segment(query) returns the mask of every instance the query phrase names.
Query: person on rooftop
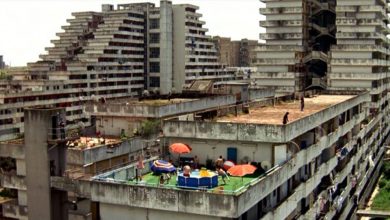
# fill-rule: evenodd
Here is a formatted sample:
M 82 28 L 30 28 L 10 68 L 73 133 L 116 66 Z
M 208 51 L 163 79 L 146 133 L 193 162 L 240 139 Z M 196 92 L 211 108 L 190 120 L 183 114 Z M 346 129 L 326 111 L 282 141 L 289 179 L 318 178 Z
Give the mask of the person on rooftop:
M 222 155 L 218 156 L 220 157 L 215 161 L 215 167 L 218 168 L 223 167 L 223 163 L 224 163 Z
M 194 169 L 199 169 L 199 159 L 196 154 L 194 157 L 194 158 L 193 162 L 194 161 L 193 165 Z
M 283 125 L 287 124 L 289 121 L 288 117 L 289 113 L 290 112 L 286 112 L 283 118 Z
M 302 113 L 304 110 L 305 102 L 304 97 L 303 95 L 300 100 L 300 106 Z
M 227 173 L 221 168 L 223 167 L 217 167 L 217 171 L 218 175 L 222 177 L 222 181 L 224 182 L 224 185 L 226 185 L 226 179 L 225 181 L 226 177 L 228 179 Z

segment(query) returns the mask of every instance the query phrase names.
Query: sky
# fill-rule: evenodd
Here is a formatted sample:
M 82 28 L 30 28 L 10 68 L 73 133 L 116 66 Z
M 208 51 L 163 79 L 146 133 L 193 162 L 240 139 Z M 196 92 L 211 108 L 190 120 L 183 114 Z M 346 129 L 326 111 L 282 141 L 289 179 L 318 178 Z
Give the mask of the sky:
M 4 55 L 4 58 L 7 65 L 16 66 L 22 66 L 29 62 L 36 62 L 39 58 L 39 54 L 45 53 L 45 47 L 53 46 L 49 41 L 57 38 L 55 34 L 63 31 L 60 27 L 67 24 L 66 19 L 72 18 L 71 13 L 79 11 L 101 11 L 101 4 L 114 4 L 142 2 L 152 2 L 159 6 L 159 0 L 0 0 L 0 55 Z M 207 22 L 205 27 L 209 29 L 208 35 L 217 35 L 226 37 L 230 37 L 234 40 L 245 38 L 259 40 L 259 33 L 263 31 L 259 26 L 259 21 L 263 19 L 259 12 L 259 8 L 265 5 L 258 0 L 172 0 L 173 4 L 180 4 L 187 3 L 196 5 L 200 7 L 199 12 L 203 14 L 202 20 Z

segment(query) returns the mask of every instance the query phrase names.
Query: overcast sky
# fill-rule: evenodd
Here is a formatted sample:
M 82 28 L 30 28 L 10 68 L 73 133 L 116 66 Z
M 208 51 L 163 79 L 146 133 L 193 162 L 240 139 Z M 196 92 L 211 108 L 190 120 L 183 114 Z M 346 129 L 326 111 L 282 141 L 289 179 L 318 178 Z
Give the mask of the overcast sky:
M 6 64 L 10 64 L 13 66 L 19 66 L 24 65 L 28 62 L 34 62 L 38 60 L 40 54 L 44 53 L 44 48 L 51 46 L 50 40 L 55 39 L 55 33 L 62 31 L 61 26 L 66 25 L 66 19 L 71 18 L 71 12 L 80 11 L 101 11 L 101 4 L 108 4 L 143 2 L 150 2 L 159 4 L 159 0 L 62 0 L 0 0 L 0 54 L 4 55 Z M 261 18 L 259 14 L 259 8 L 264 4 L 257 0 L 173 0 L 174 4 L 190 3 L 200 7 L 199 12 L 203 14 L 202 20 L 206 21 L 206 26 L 209 30 L 208 35 L 217 35 L 229 37 L 236 39 L 246 38 L 258 40 L 260 31 L 259 22 Z

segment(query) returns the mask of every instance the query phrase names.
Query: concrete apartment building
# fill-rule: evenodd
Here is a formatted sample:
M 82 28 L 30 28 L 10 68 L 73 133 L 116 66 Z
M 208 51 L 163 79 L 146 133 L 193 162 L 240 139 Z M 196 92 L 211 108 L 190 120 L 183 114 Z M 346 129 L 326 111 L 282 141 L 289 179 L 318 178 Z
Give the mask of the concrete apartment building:
M 94 96 L 85 95 L 87 87 L 79 90 L 76 85 L 95 83 L 91 77 L 95 72 L 98 80 L 101 73 L 110 83 L 110 77 L 120 78 L 113 74 L 119 60 L 129 70 L 137 71 L 127 66 L 128 62 L 137 62 L 139 54 L 132 54 L 132 58 L 110 51 L 101 51 L 103 65 L 87 65 L 87 78 L 65 78 L 73 77 L 68 68 L 84 68 L 77 59 L 84 56 L 88 48 L 72 50 L 78 58 L 71 62 L 56 61 L 54 67 L 43 62 L 29 65 L 35 74 L 15 74 L 16 78 L 26 81 L 21 85 L 18 81 L 0 84 L 6 98 L 13 91 L 25 91 L 21 99 L 5 99 L 4 103 L 21 106 L 3 109 L 8 115 L 15 108 L 20 117 L 19 124 L 26 129 L 23 143 L 6 142 L 0 145 L 0 157 L 13 158 L 16 171 L 1 174 L 1 185 L 17 193 L 13 199 L 2 204 L 3 216 L 19 219 L 127 219 L 153 220 L 177 219 L 230 219 L 234 220 L 273 219 L 356 219 L 355 210 L 364 205 L 379 175 L 383 157 L 389 138 L 389 114 L 387 68 L 387 40 L 383 37 L 386 33 L 387 12 L 386 1 L 314 1 L 291 0 L 287 1 L 263 0 L 268 8 L 260 10 L 268 19 L 260 23 L 267 28 L 266 45 L 260 47 L 257 62 L 260 71 L 250 74 L 256 85 L 270 87 L 286 93 L 270 97 L 268 91 L 259 96 L 260 100 L 244 99 L 248 94 L 232 92 L 236 96 L 214 97 L 198 100 L 175 102 L 169 100 L 166 105 L 134 104 L 128 101 L 91 103 L 85 107 L 86 111 L 99 119 L 103 131 L 117 133 L 123 129 L 132 130 L 129 124 L 140 123 L 129 118 L 163 118 L 160 145 L 162 158 L 177 159 L 177 155 L 165 154 L 170 144 L 180 142 L 191 145 L 192 151 L 187 157 L 198 156 L 200 164 L 207 164 L 220 155 L 227 159 L 244 164 L 250 162 L 258 166 L 259 173 L 242 179 L 237 185 L 221 184 L 213 188 L 182 188 L 174 181 L 161 185 L 148 175 L 153 157 L 144 159 L 145 168 L 140 171 L 146 178 L 142 181 L 135 180 L 137 163 L 132 163 L 136 154 L 145 147 L 136 141 L 119 144 L 113 149 L 105 146 L 88 149 L 66 149 L 77 137 L 60 138 L 56 117 L 70 117 L 82 107 L 84 100 L 99 98 L 112 93 L 121 97 L 121 92 L 112 88 L 89 90 Z M 198 23 L 196 7 L 191 5 L 172 5 L 164 0 L 158 10 L 151 4 L 138 4 L 120 5 L 117 10 L 108 4 L 103 7 L 103 18 L 91 19 L 106 28 L 114 26 L 131 32 L 142 17 L 156 19 L 152 27 L 158 25 L 168 33 L 170 29 L 169 20 L 162 19 L 165 14 L 182 17 L 173 27 L 193 26 Z M 214 50 L 199 34 L 200 26 L 196 25 L 198 32 L 190 31 L 189 37 L 179 31 L 173 38 L 185 41 L 189 59 L 209 59 Z M 110 38 L 103 34 L 77 38 L 95 42 L 95 48 L 106 44 L 106 38 L 118 43 L 107 43 L 111 46 L 120 45 L 135 47 L 141 38 L 121 32 Z M 67 86 L 76 84 L 69 89 L 69 96 L 64 97 L 71 104 L 57 108 L 43 108 L 23 110 L 23 102 L 49 105 L 43 101 L 62 98 L 57 86 Z M 161 40 L 150 48 L 170 48 L 169 34 L 149 30 L 149 34 Z M 172 62 L 167 58 L 156 58 L 144 61 L 142 68 L 163 66 Z M 323 92 L 305 91 L 305 109 L 301 112 L 299 103 L 290 98 L 302 95 L 302 91 L 311 88 L 329 89 Z M 190 60 L 176 69 L 192 70 L 197 74 L 201 71 Z M 48 93 L 41 98 L 30 97 L 31 92 Z M 90 50 L 92 64 L 100 57 Z M 282 119 L 286 112 L 290 113 L 288 123 L 283 124 Z M 225 84 L 227 90 L 234 90 L 241 84 L 229 85 Z M 59 46 L 67 43 L 66 36 L 63 40 L 55 41 Z M 122 162 L 131 162 L 117 169 L 112 168 Z M 144 75 L 141 90 L 150 78 Z M 158 50 L 148 48 L 148 53 L 156 55 Z M 49 52 L 50 59 L 57 59 L 56 53 Z M 136 40 L 128 45 L 122 38 Z M 164 71 L 151 77 L 165 77 Z M 250 92 L 245 84 L 239 91 Z M 171 84 L 168 78 L 159 86 Z M 2 122 L 9 122 L 9 116 L 3 116 Z M 126 87 L 130 93 L 139 91 L 138 87 L 134 90 Z M 206 77 L 206 68 L 198 75 Z M 106 26 L 104 19 L 115 24 Z M 46 65 L 54 71 L 47 72 Z M 186 57 L 180 52 L 173 51 L 181 56 Z M 52 106 L 61 106 L 53 101 Z M 8 123 L 5 128 L 13 129 Z M 127 16 L 132 16 L 127 24 Z M 112 79 L 118 83 L 122 79 Z M 106 173 L 103 168 L 111 168 Z M 122 23 L 121 16 L 126 16 Z
M 266 27 L 266 33 L 260 35 L 267 43 L 259 48 L 257 58 L 258 71 L 252 77 L 258 85 L 271 86 L 283 91 L 293 92 L 311 88 L 320 88 L 334 90 L 345 90 L 366 89 L 378 94 L 386 91 L 388 78 L 387 74 L 389 66 L 387 52 L 390 43 L 386 37 L 389 31 L 388 24 L 388 1 L 350 1 L 346 0 L 310 1 L 297 0 L 284 2 L 267 0 L 265 8 L 261 8 L 259 12 L 266 16 L 266 20 L 260 22 L 261 26 Z
M 331 46 L 336 44 L 336 9 L 336 0 L 320 1 L 315 0 L 311 1 L 294 0 L 290 1 L 281 1 L 265 0 L 266 7 L 260 9 L 260 13 L 266 16 L 266 20 L 260 21 L 260 25 L 266 28 L 266 32 L 260 35 L 261 39 L 266 40 L 266 44 L 259 47 L 256 66 L 259 68 L 257 74 L 252 74 L 252 78 L 260 85 L 276 87 L 279 91 L 292 92 L 300 91 L 307 89 L 311 86 L 324 87 L 324 78 L 328 72 L 328 64 L 330 60 L 330 54 Z M 377 3 L 366 2 L 364 4 L 375 4 Z M 337 1 L 337 7 L 339 7 L 339 1 Z
M 266 28 L 266 32 L 259 36 L 266 41 L 266 45 L 259 47 L 257 57 L 257 72 L 251 74 L 251 78 L 255 84 L 274 88 L 279 92 L 300 92 L 312 89 L 322 89 L 344 93 L 349 93 L 356 90 L 367 90 L 370 94 L 370 101 L 367 107 L 381 136 L 387 136 L 389 131 L 381 126 L 388 121 L 388 114 L 385 110 L 389 100 L 388 87 L 389 58 L 388 54 L 389 42 L 387 38 L 389 31 L 388 1 L 350 1 L 346 0 L 310 1 L 293 0 L 287 1 L 264 0 L 266 7 L 260 9 L 260 13 L 266 16 L 266 20 L 260 21 L 260 25 Z M 349 201 L 345 210 L 351 213 L 356 209 L 356 205 Z M 371 165 L 378 167 L 373 171 L 377 172 L 381 164 L 374 160 Z M 335 215 L 339 218 L 346 219 L 345 215 Z M 327 197 L 320 193 L 322 199 Z M 363 197 L 357 196 L 359 202 Z M 306 215 L 311 215 L 309 210 Z M 352 183 L 355 185 L 355 178 Z M 326 216 L 330 213 L 326 211 Z M 304 219 L 313 219 L 308 217 Z
M 29 121 L 23 122 L 27 125 L 40 124 L 40 132 L 35 135 L 40 141 L 40 151 L 47 152 L 31 157 L 26 155 L 31 136 L 27 136 L 24 138 L 0 143 L 0 155 L 2 159 L 9 157 L 13 158 L 16 171 L 1 172 L 1 185 L 16 192 L 14 200 L 0 201 L 4 208 L 3 217 L 22 219 L 37 219 L 36 214 L 28 213 L 28 191 L 35 188 L 31 185 L 34 180 L 26 181 L 26 168 L 36 160 L 43 161 L 42 167 L 46 160 L 50 165 L 48 169 L 42 169 L 42 175 L 46 177 L 48 171 L 50 176 L 66 176 L 73 179 L 86 179 L 110 169 L 134 163 L 141 154 L 148 158 L 153 158 L 163 153 L 163 140 L 155 139 L 151 140 L 139 137 L 119 138 L 123 125 L 136 127 L 140 122 L 150 119 L 159 120 L 169 117 L 177 117 L 194 119 L 194 115 L 200 112 L 213 110 L 232 105 L 236 103 L 236 96 L 230 95 L 215 95 L 209 97 L 170 99 L 146 100 L 137 102 L 133 99 L 131 105 L 121 105 L 120 101 L 88 105 L 85 110 L 97 118 L 96 129 L 102 131 L 103 136 L 88 135 L 77 136 L 87 131 L 76 134 L 67 128 L 65 138 L 61 138 L 60 129 L 58 123 L 58 118 L 65 118 L 65 108 L 48 109 L 44 108 L 25 109 L 24 117 L 30 113 Z M 73 200 L 78 210 L 69 209 L 69 219 L 91 219 L 91 201 L 83 199 L 79 200 L 69 193 L 69 203 L 63 202 L 63 208 L 67 211 Z M 269 90 L 251 92 L 251 97 L 245 96 L 249 99 L 261 99 L 275 95 Z M 113 123 L 103 121 L 115 118 L 119 118 Z M 61 151 L 59 162 L 56 148 Z M 59 220 L 60 216 L 54 213 L 52 217 Z M 55 204 L 56 200 L 52 198 L 51 204 Z M 121 99 L 130 103 L 130 100 Z M 30 128 L 29 133 L 35 130 Z
M 299 103 L 286 100 L 279 103 L 273 98 L 264 98 L 259 101 L 249 102 L 249 112 L 245 111 L 242 105 L 234 106 L 230 105 L 234 96 L 219 100 L 227 105 L 215 109 L 212 102 L 205 102 L 203 111 L 197 111 L 192 119 L 176 117 L 163 123 L 163 140 L 161 144 L 163 149 L 172 143 L 181 142 L 189 144 L 193 150 L 189 156 L 198 155 L 202 164 L 206 164 L 208 159 L 222 155 L 226 158 L 238 162 L 256 162 L 264 169 L 264 173 L 252 177 L 241 186 L 230 188 L 220 186 L 208 190 L 200 189 L 196 190 L 181 188 L 175 185 L 161 185 L 147 181 L 141 182 L 132 181 L 135 174 L 136 162 L 92 177 L 89 173 L 104 165 L 99 160 L 108 155 L 103 152 L 106 148 L 96 148 L 86 149 L 83 156 L 73 153 L 70 161 L 64 162 L 64 153 L 62 157 L 55 157 L 57 151 L 65 148 L 69 139 L 61 140 L 43 132 L 50 129 L 52 125 L 52 116 L 64 115 L 65 111 L 60 109 L 48 110 L 42 109 L 25 111 L 26 124 L 46 122 L 46 127 L 40 133 L 34 133 L 34 140 L 40 140 L 39 146 L 43 147 L 37 155 L 35 142 L 31 140 L 32 134 L 25 136 L 24 144 L 14 145 L 10 142 L 0 145 L 0 156 L 16 158 L 16 173 L 2 174 L 2 186 L 19 191 L 16 200 L 3 204 L 3 212 L 5 216 L 20 219 L 100 219 L 127 219 L 131 216 L 136 219 L 167 219 L 178 218 L 201 219 L 314 219 L 322 217 L 328 219 L 350 219 L 354 217 L 353 211 L 358 203 L 363 202 L 369 192 L 371 180 L 378 177 L 384 151 L 383 145 L 387 137 L 381 131 L 389 132 L 388 120 L 381 124 L 380 117 L 375 117 L 375 113 L 369 111 L 370 94 L 366 92 L 350 95 L 319 94 L 306 98 L 306 109 L 302 112 L 299 108 Z M 35 189 L 34 184 L 39 184 L 28 176 L 37 171 L 42 172 L 39 176 L 48 176 L 41 179 L 40 191 L 28 192 Z M 65 166 L 70 163 L 81 166 L 87 164 L 89 168 L 85 172 L 73 173 Z M 207 117 L 200 121 L 194 120 L 199 112 L 206 116 L 205 111 L 217 112 L 217 118 L 212 119 Z M 112 113 L 117 115 L 124 111 L 110 105 L 111 111 L 98 106 L 100 114 Z M 43 202 L 51 198 L 45 209 L 34 201 L 36 193 L 44 195 Z M 181 105 L 180 113 L 186 115 L 193 106 L 190 101 L 173 105 Z M 127 150 L 126 143 L 113 148 L 116 157 Z M 286 111 L 290 111 L 290 122 L 283 126 L 281 119 Z M 150 114 L 159 112 L 177 115 L 177 113 L 167 112 L 168 107 L 162 105 L 158 111 L 150 110 Z M 127 114 L 134 114 L 142 108 L 135 105 Z M 36 169 L 29 164 L 44 165 L 45 169 Z M 147 159 L 143 173 L 150 172 Z M 386 115 L 390 109 L 387 104 L 385 109 L 380 114 Z M 54 168 L 49 167 L 49 160 L 54 160 Z M 60 203 L 69 205 L 56 209 Z M 117 158 L 130 160 L 125 155 Z M 96 165 L 90 166 L 90 161 L 96 161 Z M 118 163 L 116 159 L 111 159 L 111 163 Z M 47 148 L 48 154 L 43 154 Z M 231 154 L 232 149 L 237 153 Z
M 4 69 L 5 67 L 5 63 L 3 59 L 3 55 L 0 55 L 0 69 Z
M 237 41 L 233 41 L 229 38 L 217 36 L 213 37 L 213 41 L 216 46 L 217 51 L 218 55 L 218 61 L 230 67 L 250 67 L 256 58 L 256 54 L 255 49 L 259 45 L 258 41 L 252 40 L 244 39 Z
M 111 5 L 102 5 L 102 12 L 76 12 L 72 14 L 75 18 L 67 19 L 68 25 L 62 27 L 64 32 L 56 34 L 59 38 L 51 41 L 55 46 L 46 48 L 47 53 L 40 56 L 41 60 L 34 63 L 29 63 L 27 69 L 11 72 L 12 80 L 0 80 L 0 140 L 12 139 L 24 132 L 23 123 L 23 112 L 24 108 L 39 106 L 66 107 L 67 121 L 68 126 L 77 126 L 82 122 L 88 125 L 88 119 L 82 111 L 82 106 L 85 102 L 125 97 L 140 96 L 145 89 L 154 92 L 158 91 L 162 94 L 176 93 L 182 92 L 183 86 L 189 86 L 194 80 L 205 79 L 212 80 L 217 83 L 236 79 L 235 69 L 227 69 L 217 62 L 216 51 L 210 37 L 206 35 L 207 29 L 203 28 L 205 22 L 200 20 L 201 14 L 197 13 L 198 7 L 193 5 L 174 5 L 170 2 L 165 0 L 160 2 L 161 8 L 150 3 L 128 4 L 118 5 L 116 9 Z

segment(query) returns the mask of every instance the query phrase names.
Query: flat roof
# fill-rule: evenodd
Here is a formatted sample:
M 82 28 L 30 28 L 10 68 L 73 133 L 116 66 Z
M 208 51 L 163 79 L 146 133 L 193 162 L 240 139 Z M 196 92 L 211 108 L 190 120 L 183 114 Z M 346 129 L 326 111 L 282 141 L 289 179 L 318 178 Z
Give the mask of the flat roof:
M 292 122 L 321 111 L 334 105 L 338 104 L 355 97 L 357 97 L 353 95 L 320 95 L 309 98 L 305 98 L 305 104 L 304 111 L 300 111 L 300 100 L 279 103 L 274 106 L 256 107 L 250 109 L 249 114 L 229 115 L 218 118 L 216 122 L 239 123 L 264 124 L 270 124 L 281 125 L 286 112 L 289 112 L 289 122 Z
M 155 106 L 162 106 L 179 103 L 188 102 L 196 100 L 198 100 L 199 99 L 180 98 L 173 98 L 169 100 L 167 99 L 146 99 L 139 101 L 138 99 L 130 98 L 122 98 L 124 99 L 108 100 L 108 103 L 113 104 L 121 104 L 136 105 Z

